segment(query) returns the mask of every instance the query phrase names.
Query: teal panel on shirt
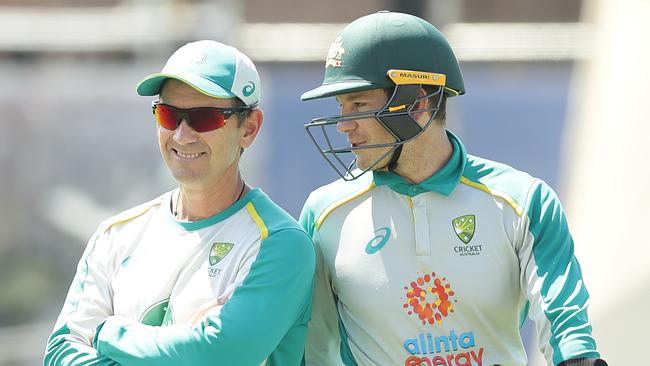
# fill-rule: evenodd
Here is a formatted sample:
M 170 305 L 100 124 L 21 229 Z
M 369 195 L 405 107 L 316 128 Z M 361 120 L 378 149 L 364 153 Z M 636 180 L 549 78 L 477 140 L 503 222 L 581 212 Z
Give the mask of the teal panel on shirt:
M 514 201 L 519 207 L 523 209 L 529 189 L 535 179 L 528 174 L 517 170 L 507 165 L 470 155 L 467 155 L 467 162 L 462 176 L 469 180 L 469 181 L 483 185 L 490 189 L 504 193 Z
M 557 364 L 563 360 L 574 357 L 598 357 L 598 353 L 590 350 L 595 350 L 595 344 L 591 335 L 591 327 L 587 321 L 586 305 L 588 301 L 588 294 L 582 282 L 582 277 L 578 263 L 573 254 L 573 243 L 560 202 L 551 188 L 542 181 L 534 178 L 526 173 L 518 171 L 506 165 L 468 155 L 468 162 L 463 176 L 472 182 L 481 184 L 492 190 L 504 193 L 520 208 L 529 221 L 529 232 L 534 237 L 533 256 L 535 260 L 537 278 L 543 278 L 541 293 L 545 315 L 551 326 L 550 344 L 553 349 L 553 362 Z M 530 304 L 527 304 L 520 320 L 522 324 Z
M 60 365 L 73 366 L 84 366 L 88 365 L 99 366 L 119 366 L 117 363 L 110 359 L 100 355 L 91 347 L 78 342 L 71 342 L 66 339 L 71 333 L 68 327 L 65 325 L 60 328 L 55 330 L 48 339 L 46 351 L 43 362 L 43 366 L 56 366 Z
M 539 180 L 530 196 L 526 212 L 530 221 L 530 231 L 534 238 L 533 255 L 535 259 L 537 276 L 545 279 L 542 284 L 541 293 L 544 304 L 544 313 L 550 324 L 551 334 L 549 342 L 553 349 L 553 363 L 558 363 L 569 358 L 580 357 L 599 357 L 594 340 L 591 334 L 591 327 L 587 314 L 587 306 L 589 302 L 589 296 L 583 282 L 580 267 L 574 255 L 574 244 L 568 229 L 567 221 L 559 200 L 551 188 Z

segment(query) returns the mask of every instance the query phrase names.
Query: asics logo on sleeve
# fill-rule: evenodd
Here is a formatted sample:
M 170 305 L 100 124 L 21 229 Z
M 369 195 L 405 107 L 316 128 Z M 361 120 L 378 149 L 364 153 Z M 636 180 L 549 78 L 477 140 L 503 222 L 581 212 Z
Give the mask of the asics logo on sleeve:
M 376 236 L 367 243 L 365 250 L 367 254 L 373 254 L 380 250 L 387 243 L 390 238 L 391 231 L 389 227 L 385 227 L 375 230 Z

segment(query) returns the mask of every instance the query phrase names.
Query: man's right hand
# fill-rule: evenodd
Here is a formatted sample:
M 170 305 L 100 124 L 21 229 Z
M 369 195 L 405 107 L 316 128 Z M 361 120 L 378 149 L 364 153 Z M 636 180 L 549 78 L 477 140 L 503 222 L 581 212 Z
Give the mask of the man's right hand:
M 215 300 L 210 301 L 205 304 L 198 309 L 193 315 L 190 320 L 190 322 L 193 326 L 198 325 L 200 321 L 204 319 L 209 313 L 214 312 L 219 313 L 224 304 L 227 302 L 227 298 L 222 297 Z

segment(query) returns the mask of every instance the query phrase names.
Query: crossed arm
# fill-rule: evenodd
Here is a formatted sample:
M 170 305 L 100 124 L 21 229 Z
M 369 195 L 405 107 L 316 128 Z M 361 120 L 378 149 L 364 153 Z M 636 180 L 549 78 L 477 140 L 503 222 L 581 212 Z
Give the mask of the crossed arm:
M 223 365 L 258 365 L 273 353 L 280 352 L 283 360 L 298 365 L 301 361 L 303 353 L 277 348 L 281 341 L 301 349 L 304 345 L 311 300 L 311 292 L 315 263 L 312 245 L 305 233 L 298 230 L 284 230 L 281 235 L 271 236 L 265 240 L 247 276 L 218 314 L 210 312 L 200 324 L 178 324 L 165 327 L 148 326 L 129 319 L 114 316 L 110 302 L 111 295 L 102 272 L 102 266 L 93 253 L 99 254 L 101 250 L 88 249 L 81 261 L 64 309 L 55 329 L 49 340 L 44 365 L 168 365 L 189 364 L 196 365 L 213 364 L 217 358 Z

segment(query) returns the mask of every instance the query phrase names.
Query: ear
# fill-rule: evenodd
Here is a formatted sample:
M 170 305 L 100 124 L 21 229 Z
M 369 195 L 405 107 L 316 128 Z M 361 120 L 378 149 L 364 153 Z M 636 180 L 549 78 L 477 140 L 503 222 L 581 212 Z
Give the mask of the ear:
M 419 101 L 416 107 L 416 109 L 424 109 L 429 108 L 430 99 L 426 98 Z M 418 94 L 418 98 L 422 98 L 426 96 L 428 94 L 426 90 L 425 89 L 421 87 L 419 90 Z
M 241 134 L 239 143 L 242 148 L 246 148 L 250 147 L 253 143 L 261 128 L 263 123 L 263 112 L 259 109 L 253 109 L 248 115 L 243 123 L 241 127 Z
M 428 122 L 429 112 L 414 112 L 413 115 L 420 125 L 424 126 Z M 426 98 L 419 101 L 415 107 L 415 110 L 428 109 L 430 102 L 430 98 Z M 428 94 L 425 89 L 421 87 L 418 93 L 418 98 L 422 98 Z

